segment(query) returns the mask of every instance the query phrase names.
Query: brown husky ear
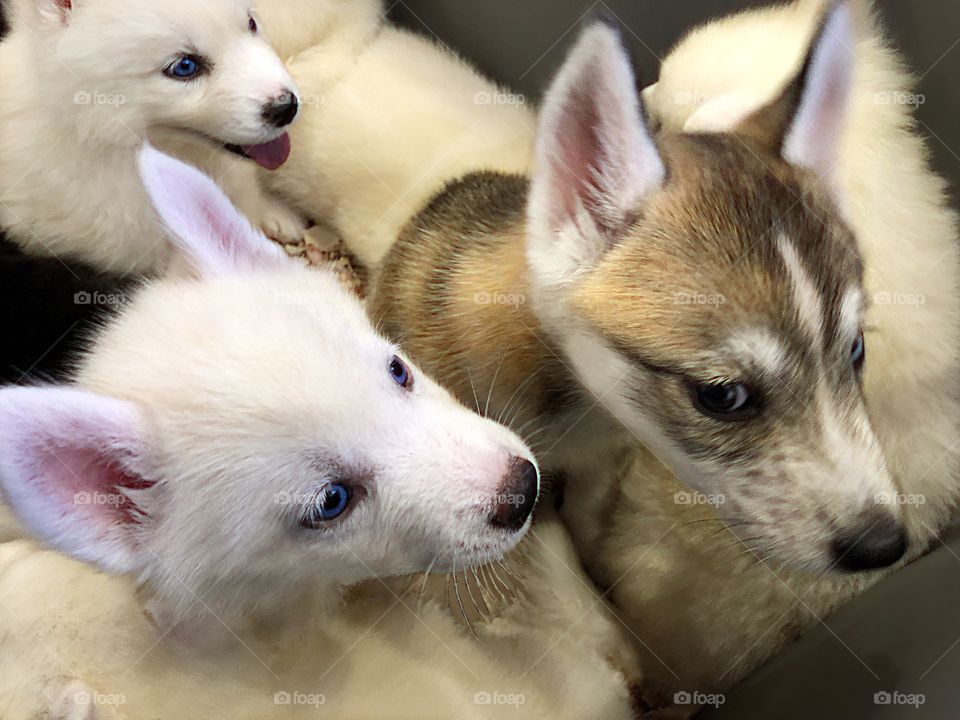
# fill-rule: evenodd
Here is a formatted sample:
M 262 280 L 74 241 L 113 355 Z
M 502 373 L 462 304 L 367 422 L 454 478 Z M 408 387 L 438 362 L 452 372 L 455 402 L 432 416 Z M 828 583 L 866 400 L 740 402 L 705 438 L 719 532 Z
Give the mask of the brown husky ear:
M 529 206 L 529 254 L 534 271 L 550 276 L 550 282 L 563 281 L 578 270 L 594 264 L 616 240 L 619 233 L 634 214 L 640 200 L 663 184 L 665 167 L 643 118 L 631 63 L 617 30 L 604 22 L 596 22 L 584 31 L 545 97 L 541 115 Z
M 826 12 L 812 43 L 802 69 L 776 100 L 747 118 L 737 129 L 738 134 L 750 136 L 769 145 L 771 151 L 779 153 L 789 162 L 810 169 L 822 176 L 831 174 L 835 166 L 841 136 L 853 89 L 854 33 L 849 0 L 838 0 Z

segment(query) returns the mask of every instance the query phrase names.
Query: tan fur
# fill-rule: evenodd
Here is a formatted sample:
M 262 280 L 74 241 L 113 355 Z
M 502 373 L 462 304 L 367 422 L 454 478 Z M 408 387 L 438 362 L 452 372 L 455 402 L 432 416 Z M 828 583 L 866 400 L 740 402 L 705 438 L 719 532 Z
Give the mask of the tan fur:
M 900 492 L 922 494 L 925 504 L 901 508 L 916 557 L 947 520 L 957 495 L 955 438 L 959 415 L 956 388 L 958 334 L 956 224 L 944 201 L 942 181 L 929 172 L 923 142 L 910 132 L 906 108 L 875 102 L 876 93 L 910 87 L 895 55 L 882 46 L 880 30 L 865 21 L 861 5 L 855 102 L 840 161 L 844 221 L 856 232 L 866 274 L 868 364 L 864 382 L 868 410 Z M 708 508 L 678 504 L 674 496 L 683 489 L 649 451 L 638 451 L 621 477 L 616 462 L 568 491 L 563 511 L 591 575 L 610 596 L 644 649 L 648 699 L 666 701 L 678 690 L 709 692 L 727 688 L 832 609 L 875 582 L 883 573 L 818 576 L 759 564 L 723 527 L 722 517 Z M 448 191 L 407 227 L 384 268 L 372 306 L 388 332 L 400 338 L 413 356 L 451 386 L 462 399 L 472 401 L 470 379 L 481 397 L 493 386 L 492 414 L 510 411 L 497 401 L 510 396 L 531 373 L 569 390 L 572 386 L 544 327 L 533 324 L 529 307 L 471 307 L 469 300 L 477 292 L 528 293 L 521 274 L 521 209 L 505 222 L 488 186 L 499 185 L 499 193 L 522 192 L 514 178 L 472 175 Z M 709 309 L 664 304 L 662 294 L 681 288 L 684 281 L 708 292 L 717 278 L 696 273 L 699 266 L 731 265 L 739 256 L 712 257 L 730 248 L 722 197 L 699 196 L 694 184 L 665 193 L 640 221 L 653 244 L 626 243 L 574 293 L 573 304 L 581 319 L 627 346 L 650 348 L 653 362 L 698 352 L 710 343 L 703 330 L 718 316 Z M 676 95 L 665 89 L 677 63 L 687 63 L 683 80 L 718 77 L 761 98 L 736 120 L 775 97 L 795 68 L 820 7 L 804 2 L 803 10 L 777 9 L 750 14 L 694 35 L 690 42 L 710 61 L 668 60 L 651 108 L 668 131 L 661 143 L 673 181 L 698 169 L 704 181 L 718 162 L 735 189 L 739 172 L 753 175 L 752 185 L 736 190 L 746 206 L 766 171 L 757 170 L 743 150 L 776 121 L 746 126 L 741 141 L 684 158 L 692 145 L 721 141 L 671 139 L 696 107 L 671 107 L 668 98 L 689 96 L 687 84 Z M 716 290 L 729 295 L 727 308 L 766 306 L 775 318 L 778 293 L 761 256 L 745 263 Z M 709 228 L 718 244 L 703 239 L 694 257 L 683 258 L 667 244 L 691 226 Z M 560 429 L 591 403 L 578 392 L 573 413 L 554 423 L 550 449 L 565 454 L 575 442 Z M 849 279 L 860 277 L 856 251 L 829 256 L 818 265 Z M 783 181 L 817 208 L 829 203 L 800 176 L 778 178 L 774 169 L 772 183 Z M 535 384 L 520 414 L 524 421 L 556 407 L 544 402 L 544 386 Z M 884 304 L 883 293 L 923 293 L 924 305 Z M 770 499 L 770 512 L 792 516 L 799 498 Z M 735 54 L 710 43 L 726 34 Z M 630 273 L 643 267 L 644 286 Z M 605 425 L 613 449 L 618 435 Z M 843 247 L 837 236 L 823 247 Z M 753 78 L 758 57 L 768 57 Z

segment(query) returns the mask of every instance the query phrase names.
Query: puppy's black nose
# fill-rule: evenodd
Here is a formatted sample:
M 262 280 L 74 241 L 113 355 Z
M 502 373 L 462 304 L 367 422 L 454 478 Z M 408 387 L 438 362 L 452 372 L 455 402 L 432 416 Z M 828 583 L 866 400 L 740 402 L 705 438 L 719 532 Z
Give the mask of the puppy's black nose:
M 536 503 L 539 483 L 539 473 L 535 465 L 524 458 L 514 457 L 494 499 L 494 505 L 489 521 L 492 525 L 515 532 L 522 528 L 530 515 Z
M 295 93 L 291 91 L 287 90 L 274 100 L 267 104 L 264 108 L 262 115 L 265 122 L 275 127 L 285 127 L 291 124 L 297 116 L 299 108 L 299 102 Z
M 834 540 L 833 549 L 838 568 L 851 572 L 858 572 L 882 568 L 892 565 L 902 558 L 907 548 L 907 537 L 903 526 L 892 517 L 885 516 L 879 519 L 875 517 L 860 525 L 858 530 L 851 531 Z

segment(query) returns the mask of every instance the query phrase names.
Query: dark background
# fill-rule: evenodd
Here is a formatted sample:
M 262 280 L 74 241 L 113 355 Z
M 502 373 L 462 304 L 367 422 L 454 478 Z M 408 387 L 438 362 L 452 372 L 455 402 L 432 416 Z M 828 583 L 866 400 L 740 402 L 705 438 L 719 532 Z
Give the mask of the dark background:
M 531 97 L 539 96 L 576 34 L 579 19 L 597 11 L 610 11 L 630 29 L 624 34 L 634 52 L 643 84 L 656 79 L 658 59 L 694 24 L 741 8 L 769 4 L 766 0 L 402 0 L 387 0 L 393 18 L 437 37 L 456 48 L 493 78 Z M 955 198 L 960 184 L 960 56 L 960 3 L 955 0 L 875 0 L 895 42 L 905 53 L 920 82 L 917 90 L 927 98 L 918 115 L 921 131 L 930 137 L 937 168 L 951 180 Z M 0 35 L 4 30 L 2 11 L 5 0 L 0 0 Z
M 599 11 L 609 11 L 629 29 L 624 34 L 633 51 L 643 85 L 656 80 L 659 61 L 686 30 L 703 21 L 744 8 L 773 4 L 765 0 L 401 0 L 392 5 L 391 15 L 400 22 L 436 36 L 457 49 L 495 79 L 532 98 L 537 98 L 559 65 L 577 31 L 578 19 Z M 921 80 L 918 91 L 927 98 L 918 115 L 920 130 L 929 137 L 937 169 L 951 181 L 955 198 L 959 198 L 960 176 L 960 3 L 956 0 L 875 0 L 896 45 L 904 52 L 913 71 Z

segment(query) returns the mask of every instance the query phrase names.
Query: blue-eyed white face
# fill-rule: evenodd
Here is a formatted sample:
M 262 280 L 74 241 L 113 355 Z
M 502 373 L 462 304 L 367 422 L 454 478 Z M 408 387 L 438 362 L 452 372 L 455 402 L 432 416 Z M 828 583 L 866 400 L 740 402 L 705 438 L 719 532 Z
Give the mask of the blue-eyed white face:
M 162 281 L 145 288 L 98 340 L 78 377 L 81 388 L 19 389 L 0 394 L 0 480 L 15 511 L 34 534 L 66 552 L 110 570 L 138 573 L 175 615 L 188 612 L 197 599 L 246 609 L 273 606 L 309 584 L 332 586 L 426 570 L 460 570 L 499 558 L 516 544 L 528 528 L 539 489 L 539 474 L 528 447 L 508 429 L 467 410 L 374 331 L 360 304 L 330 272 L 302 268 L 251 228 L 207 177 L 173 159 L 147 149 L 142 163 L 148 188 L 184 256 L 192 277 Z M 96 501 L 75 503 L 78 492 Z
M 45 88 L 73 114 L 82 134 L 104 136 L 124 142 L 154 129 L 174 129 L 205 137 L 213 143 L 247 155 L 271 170 L 280 165 L 290 150 L 284 131 L 295 119 L 299 110 L 297 90 L 280 59 L 267 43 L 250 0 L 205 0 L 202 4 L 185 0 L 90 0 L 74 3 L 64 0 L 28 0 L 36 6 L 31 20 L 34 34 L 46 44 L 38 53 L 39 68 L 48 75 Z

